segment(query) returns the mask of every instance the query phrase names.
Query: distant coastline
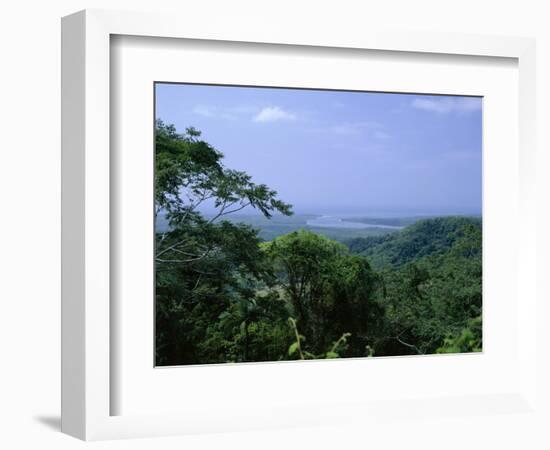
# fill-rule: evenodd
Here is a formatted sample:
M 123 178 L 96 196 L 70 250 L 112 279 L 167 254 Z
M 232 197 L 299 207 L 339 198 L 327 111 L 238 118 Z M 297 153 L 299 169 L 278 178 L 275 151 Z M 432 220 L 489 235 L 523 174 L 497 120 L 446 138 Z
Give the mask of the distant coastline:
M 385 235 L 399 232 L 408 226 L 425 219 L 440 217 L 481 217 L 481 215 L 471 214 L 448 214 L 418 215 L 404 214 L 400 216 L 396 214 L 388 216 L 356 213 L 308 214 L 297 213 L 291 216 L 275 215 L 269 219 L 260 214 L 236 214 L 225 218 L 231 222 L 249 225 L 259 230 L 259 235 L 264 241 L 269 241 L 279 236 L 302 229 L 309 230 L 341 242 L 346 242 L 351 239 Z M 164 214 L 160 213 L 157 218 L 155 229 L 157 233 L 164 233 L 170 229 Z M 208 213 L 204 217 L 212 217 Z
M 355 229 L 378 228 L 399 230 L 405 227 L 403 225 L 399 225 L 384 223 L 382 219 L 376 219 L 372 220 L 368 219 L 350 219 L 333 216 L 324 215 L 313 219 L 307 220 L 306 224 L 313 227 L 330 228 L 351 228 Z M 393 219 L 387 219 L 390 221 Z

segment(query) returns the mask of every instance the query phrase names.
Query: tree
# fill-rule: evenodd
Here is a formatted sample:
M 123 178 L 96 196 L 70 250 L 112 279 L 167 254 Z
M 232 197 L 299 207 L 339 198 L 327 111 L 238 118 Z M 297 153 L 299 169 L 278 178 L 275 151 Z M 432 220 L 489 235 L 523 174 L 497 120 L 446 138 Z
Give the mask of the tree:
M 454 243 L 447 251 L 428 255 L 403 265 L 397 269 L 386 268 L 382 273 L 385 288 L 382 302 L 386 310 L 385 331 L 386 338 L 379 342 L 376 350 L 377 354 L 418 354 L 435 353 L 450 336 L 456 337 L 468 326 L 470 320 L 478 317 L 481 323 L 482 287 L 482 263 L 481 228 L 473 224 L 467 224 L 456 228 L 448 238 Z
M 338 256 L 347 252 L 346 247 L 323 236 L 303 230 L 278 237 L 270 242 L 263 245 L 263 249 L 273 264 L 281 284 L 292 306 L 294 315 L 297 320 L 301 330 L 307 335 L 313 333 L 314 329 L 313 319 L 319 321 L 321 317 L 313 318 L 315 312 L 319 313 L 322 309 L 320 304 L 325 287 L 332 268 Z
M 302 230 L 279 237 L 268 243 L 263 244 L 263 248 L 272 263 L 279 282 L 292 306 L 292 313 L 301 332 L 307 340 L 307 351 L 313 354 L 321 354 L 329 343 L 335 341 L 344 333 L 353 332 L 349 348 L 352 353 L 365 352 L 369 331 L 374 331 L 383 311 L 375 302 L 373 293 L 378 287 L 378 281 L 365 258 L 351 255 L 344 245 L 312 232 Z
M 255 299 L 239 298 L 231 308 L 223 312 L 219 317 L 220 321 L 219 323 L 221 327 L 227 330 L 231 333 L 234 333 L 233 328 L 238 327 L 243 332 L 245 341 L 243 356 L 243 361 L 249 361 L 249 349 L 250 345 L 249 326 L 252 322 L 256 321 L 260 318 L 262 313 Z
M 383 287 L 381 277 L 373 271 L 366 258 L 356 255 L 345 254 L 337 259 L 329 275 L 325 301 L 326 309 L 326 324 L 324 334 L 334 339 L 345 330 L 350 334 L 347 344 L 348 356 L 365 356 L 369 354 L 368 347 L 372 346 L 380 337 L 383 332 L 384 309 L 377 300 L 378 291 Z M 340 351 L 343 356 L 345 352 Z
M 223 165 L 223 154 L 201 139 L 199 130 L 188 128 L 184 134 L 179 134 L 173 125 L 166 125 L 160 120 L 156 123 L 155 194 L 155 218 L 164 217 L 168 223 L 168 230 L 157 233 L 155 253 L 157 286 L 156 295 L 157 329 L 162 331 L 157 334 L 157 357 L 162 364 L 178 364 L 200 360 L 205 355 L 199 344 L 206 339 L 210 324 L 232 305 L 236 297 L 248 298 L 255 285 L 269 282 L 270 269 L 260 248 L 256 230 L 249 226 L 224 220 L 227 216 L 250 206 L 269 218 L 273 213 L 292 214 L 291 206 L 278 199 L 276 192 L 265 185 L 254 183 L 248 174 L 229 169 Z M 210 205 L 215 212 L 208 218 L 200 212 L 200 205 Z

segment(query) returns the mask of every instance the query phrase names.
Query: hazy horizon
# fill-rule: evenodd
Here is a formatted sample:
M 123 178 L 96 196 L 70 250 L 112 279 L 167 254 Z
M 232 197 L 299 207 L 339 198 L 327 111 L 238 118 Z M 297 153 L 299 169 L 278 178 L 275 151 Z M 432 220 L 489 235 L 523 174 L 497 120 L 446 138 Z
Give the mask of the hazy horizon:
M 224 154 L 224 163 L 228 168 L 248 172 L 255 182 L 265 184 L 277 191 L 282 200 L 293 205 L 296 214 L 336 214 L 377 216 L 418 215 L 482 215 L 481 163 L 482 153 L 482 98 L 468 97 L 260 88 L 232 87 L 177 84 L 156 84 L 156 117 L 175 126 L 180 133 L 192 125 L 202 132 L 202 138 Z M 254 214 L 254 210 L 246 209 L 241 214 Z M 207 205 L 202 210 L 207 212 L 213 208 Z

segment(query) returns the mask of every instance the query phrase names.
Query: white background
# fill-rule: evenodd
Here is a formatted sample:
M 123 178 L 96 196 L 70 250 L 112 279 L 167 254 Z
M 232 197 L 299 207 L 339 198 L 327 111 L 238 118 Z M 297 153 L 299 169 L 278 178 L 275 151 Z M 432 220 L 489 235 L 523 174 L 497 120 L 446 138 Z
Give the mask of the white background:
M 133 10 L 177 10 L 194 20 L 208 20 L 210 14 L 226 14 L 238 26 L 238 20 L 253 20 L 257 14 L 283 26 L 368 27 L 371 24 L 412 30 L 453 31 L 538 37 L 539 261 L 543 263 L 549 240 L 542 232 L 549 229 L 550 14 L 544 10 L 544 1 L 27 1 L 4 3 L 0 11 L 0 122 L 2 130 L 0 172 L 3 214 L 0 250 L 1 251 L 0 328 L 2 369 L 0 371 L 0 446 L 4 448 L 80 448 L 87 444 L 99 448 L 423 448 L 429 443 L 439 448 L 526 448 L 526 449 L 549 447 L 545 426 L 513 415 L 472 419 L 405 420 L 399 430 L 339 425 L 333 427 L 85 444 L 59 433 L 60 260 L 60 17 L 84 7 L 133 9 Z M 550 346 L 540 348 L 541 373 L 550 379 Z M 547 292 L 545 265 L 539 263 L 540 287 Z M 548 342 L 549 331 L 539 331 L 544 342 Z M 538 312 L 550 317 L 547 305 Z

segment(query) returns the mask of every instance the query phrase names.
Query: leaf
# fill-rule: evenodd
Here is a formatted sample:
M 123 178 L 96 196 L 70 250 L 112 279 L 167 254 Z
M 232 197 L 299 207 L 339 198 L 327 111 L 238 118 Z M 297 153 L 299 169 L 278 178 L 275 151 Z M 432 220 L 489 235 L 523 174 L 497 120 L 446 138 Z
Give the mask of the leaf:
M 298 343 L 296 341 L 289 346 L 288 353 L 288 355 L 291 356 L 297 351 L 298 347 Z
M 339 358 L 339 355 L 335 352 L 330 351 L 326 353 L 326 359 L 332 359 Z

